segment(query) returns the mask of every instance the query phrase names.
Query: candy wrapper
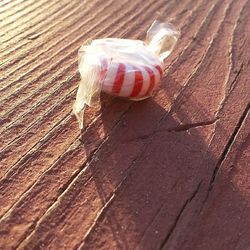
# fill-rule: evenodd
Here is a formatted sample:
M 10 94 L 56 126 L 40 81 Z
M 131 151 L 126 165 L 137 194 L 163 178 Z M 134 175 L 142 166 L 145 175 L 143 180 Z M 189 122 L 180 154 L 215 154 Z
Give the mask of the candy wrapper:
M 179 37 L 179 33 L 172 25 L 155 21 L 151 26 L 147 32 L 146 41 L 112 38 L 98 39 L 86 42 L 79 50 L 79 70 L 81 79 L 73 108 L 74 113 L 78 119 L 80 128 L 84 126 L 83 116 L 86 105 L 91 106 L 100 101 L 100 91 L 111 95 L 137 101 L 150 97 L 163 76 L 164 72 L 164 61 L 171 53 Z

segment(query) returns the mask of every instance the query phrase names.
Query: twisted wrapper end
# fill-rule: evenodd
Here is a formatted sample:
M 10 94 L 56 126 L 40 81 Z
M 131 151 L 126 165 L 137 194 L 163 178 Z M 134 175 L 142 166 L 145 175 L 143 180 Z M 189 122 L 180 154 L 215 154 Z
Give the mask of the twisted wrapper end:
M 147 32 L 146 43 L 147 44 L 149 49 L 155 54 L 163 61 L 170 55 L 174 48 L 179 37 L 180 37 L 180 32 L 172 25 L 173 24 L 160 22 L 156 20 L 153 23 Z
M 91 106 L 100 101 L 101 83 L 100 78 L 101 64 L 97 57 L 95 57 L 96 52 L 91 50 L 91 46 L 82 46 L 79 52 L 79 70 L 81 75 L 81 79 L 77 93 L 75 102 L 73 106 L 73 112 L 78 120 L 80 129 L 83 129 L 84 125 L 84 113 L 86 105 Z

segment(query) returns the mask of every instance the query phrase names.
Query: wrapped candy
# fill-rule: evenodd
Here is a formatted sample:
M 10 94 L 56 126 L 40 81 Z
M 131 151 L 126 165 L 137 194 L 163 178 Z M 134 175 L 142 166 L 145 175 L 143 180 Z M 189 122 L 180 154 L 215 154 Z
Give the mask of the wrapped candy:
M 81 81 L 77 93 L 75 102 L 73 107 L 73 111 L 78 119 L 80 128 L 83 128 L 83 116 L 86 105 L 91 106 L 99 101 L 101 91 L 111 95 L 138 101 L 150 97 L 163 76 L 164 70 L 164 61 L 172 51 L 180 34 L 172 25 L 155 21 L 151 26 L 147 32 L 146 41 L 112 38 L 98 39 L 89 41 L 80 48 L 79 53 L 79 70 L 81 77 Z

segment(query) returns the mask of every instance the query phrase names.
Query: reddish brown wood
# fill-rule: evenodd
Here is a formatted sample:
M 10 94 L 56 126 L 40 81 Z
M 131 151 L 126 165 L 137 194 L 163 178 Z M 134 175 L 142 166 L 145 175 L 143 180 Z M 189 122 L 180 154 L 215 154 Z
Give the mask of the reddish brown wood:
M 0 249 L 187 249 L 244 250 L 250 248 L 249 233 L 250 228 L 249 185 L 250 139 L 249 135 L 250 119 L 249 111 L 250 89 L 249 59 L 250 55 L 250 2 L 246 0 L 179 1 L 175 0 L 125 1 L 89 1 L 8 0 L 0 2 L 0 83 Z M 175 50 L 167 62 L 166 73 L 161 85 L 152 98 L 141 102 L 131 102 L 102 95 L 100 106 L 87 109 L 86 116 L 87 125 L 81 136 L 76 120 L 71 111 L 79 79 L 77 71 L 77 52 L 80 46 L 87 38 L 112 37 L 143 39 L 152 21 L 157 18 L 171 22 L 181 30 L 182 35 Z

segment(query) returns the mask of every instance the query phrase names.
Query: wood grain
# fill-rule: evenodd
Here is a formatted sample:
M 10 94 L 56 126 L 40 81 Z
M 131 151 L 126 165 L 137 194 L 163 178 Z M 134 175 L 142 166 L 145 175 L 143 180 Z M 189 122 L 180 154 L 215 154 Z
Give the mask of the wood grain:
M 176 0 L 94 1 L 3 0 L 0 5 L 0 167 L 0 249 L 202 249 L 248 249 L 250 243 L 248 233 L 250 228 L 249 205 L 249 171 L 250 81 L 249 67 L 250 49 L 250 2 L 246 0 L 180 1 Z M 77 52 L 82 43 L 89 38 L 113 37 L 143 39 L 148 28 L 155 18 L 171 22 L 181 30 L 181 37 L 175 50 L 167 61 L 166 74 L 161 85 L 152 98 L 141 102 L 131 102 L 103 95 L 99 106 L 86 110 L 86 127 L 81 135 L 75 118 L 71 112 L 79 80 L 77 69 Z

